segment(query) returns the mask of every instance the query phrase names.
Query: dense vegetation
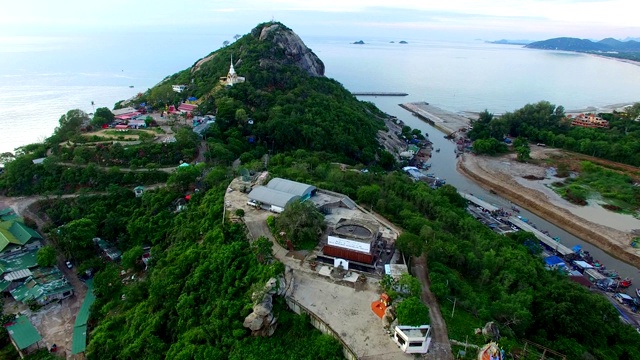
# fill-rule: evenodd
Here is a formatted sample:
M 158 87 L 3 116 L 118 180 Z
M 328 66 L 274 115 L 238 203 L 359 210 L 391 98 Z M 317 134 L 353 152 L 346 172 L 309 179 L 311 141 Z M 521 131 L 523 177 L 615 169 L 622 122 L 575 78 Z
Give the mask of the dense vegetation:
M 532 255 L 527 245 L 527 234 L 520 234 L 512 239 L 495 234 L 466 213 L 464 201 L 450 185 L 435 191 L 398 173 L 383 175 L 345 171 L 322 162 L 322 157 L 316 154 L 299 151 L 294 154 L 279 154 L 270 161 L 270 170 L 274 176 L 313 183 L 317 186 L 344 193 L 367 205 L 372 205 L 374 210 L 404 228 L 406 232 L 415 236 L 405 237 L 398 245 L 406 255 L 417 255 L 426 250 L 428 256 L 432 290 L 443 305 L 456 298 L 458 308 L 468 311 L 483 324 L 488 321 L 497 321 L 504 337 L 500 342 L 508 349 L 513 349 L 518 339 L 524 338 L 547 346 L 565 354 L 572 359 L 582 358 L 585 353 L 600 359 L 622 358 L 627 359 L 640 359 L 640 352 L 636 344 L 640 338 L 634 329 L 620 322 L 617 311 L 602 296 L 593 294 L 559 274 L 545 270 L 541 258 Z M 361 199 L 359 188 L 376 185 L 379 189 L 378 196 Z M 473 328 L 466 329 L 466 334 L 473 340 Z
M 377 132 L 385 126 L 374 114 L 380 113 L 370 105 L 359 101 L 336 81 L 323 77 L 311 77 L 286 54 L 282 44 L 277 42 L 281 35 L 286 37 L 291 31 L 279 23 L 280 28 L 269 32 L 266 38 L 260 39 L 261 29 L 269 24 L 260 25 L 250 33 L 240 38 L 234 43 L 209 55 L 209 60 L 195 68 L 190 68 L 169 77 L 159 85 L 151 89 L 136 101 L 144 101 L 157 107 L 164 107 L 168 102 L 175 105 L 191 96 L 199 98 L 199 112 L 203 114 L 216 113 L 216 122 L 207 136 L 213 157 L 226 161 L 240 157 L 244 162 L 259 158 L 270 150 L 276 152 L 302 148 L 310 150 L 331 152 L 343 162 L 371 164 L 385 152 L 375 140 Z M 230 59 L 233 54 L 236 72 L 247 79 L 244 83 L 237 84 L 229 88 L 220 85 L 218 79 L 227 74 Z M 171 84 L 189 84 L 186 90 L 179 94 L 172 91 Z
M 381 126 L 376 109 L 358 101 L 335 81 L 319 77 L 311 78 L 287 60 L 283 50 L 251 33 L 218 52 L 198 70 L 186 70 L 174 75 L 138 99 L 160 107 L 193 95 L 201 99 L 200 109 L 204 114 L 217 109 L 217 120 L 207 134 L 210 164 L 180 169 L 167 180 L 167 187 L 145 193 L 140 199 L 121 186 L 108 186 L 114 180 L 153 172 L 122 173 L 117 169 L 104 172 L 94 165 L 98 151 L 83 159 L 89 165 L 64 168 L 49 160 L 37 168 L 30 160 L 45 154 L 49 145 L 57 156 L 66 156 L 62 143 L 72 140 L 86 119 L 80 112 L 70 112 L 61 118 L 60 126 L 45 145 L 28 147 L 7 168 L 0 181 L 0 187 L 13 194 L 72 191 L 84 187 L 107 190 L 104 194 L 46 201 L 40 208 L 52 222 L 46 232 L 58 251 L 77 261 L 79 272 L 92 268 L 97 299 L 91 311 L 88 359 L 288 359 L 336 359 L 342 357 L 338 342 L 311 329 L 306 319 L 288 313 L 280 300 L 274 306 L 280 325 L 272 338 L 253 338 L 241 323 L 252 307 L 251 294 L 269 278 L 283 273 L 283 265 L 272 260 L 268 241 L 263 238 L 249 244 L 243 225 L 223 223 L 223 196 L 231 177 L 231 164 L 238 158 L 250 169 L 260 170 L 267 167 L 272 174 L 346 194 L 406 229 L 396 246 L 411 257 L 427 252 L 433 292 L 444 305 L 454 298 L 458 307 L 479 322 L 496 321 L 504 337 L 501 343 L 510 351 L 523 338 L 544 344 L 573 358 L 607 358 L 640 359 L 639 334 L 621 323 L 614 308 L 605 300 L 553 272 L 546 271 L 539 257 L 532 255 L 527 234 L 519 234 L 510 239 L 491 232 L 465 212 L 466 203 L 450 185 L 434 190 L 399 173 L 342 171 L 334 162 L 371 164 L 386 156 L 374 139 Z M 473 127 L 473 137 L 499 143 L 506 133 L 527 138 L 548 137 L 568 143 L 567 134 L 584 134 L 560 123 L 562 110 L 541 102 L 495 120 L 488 116 Z M 418 289 L 409 281 L 407 298 L 397 310 L 407 323 L 423 323 L 428 313 L 417 301 Z M 92 236 L 102 237 L 123 252 L 121 266 L 101 259 L 91 241 Z M 231 53 L 239 60 L 235 69 L 249 80 L 232 88 L 219 87 L 218 78 L 226 73 Z M 142 271 L 139 259 L 145 245 L 151 246 L 152 259 L 148 271 Z M 190 84 L 184 93 L 173 93 L 171 84 Z M 473 338 L 471 326 L 458 332 Z M 184 210 L 176 206 L 185 202 L 186 193 L 191 197 Z M 626 129 L 633 134 L 636 125 L 629 123 Z M 636 144 L 632 138 L 623 144 Z M 137 281 L 130 277 L 136 271 Z
M 612 209 L 629 210 L 634 210 L 640 207 L 640 188 L 634 185 L 634 181 L 629 175 L 623 174 L 613 170 L 607 169 L 587 161 L 583 161 L 580 165 L 580 170 L 578 176 L 573 178 L 567 178 L 562 182 L 554 183 L 556 191 L 573 202 L 578 203 L 584 203 L 596 193 L 612 206 Z
M 592 53 L 602 56 L 626 59 L 637 61 L 640 57 L 640 42 L 632 40 L 628 41 L 621 41 L 611 38 L 606 38 L 596 42 L 591 40 L 566 37 L 561 37 L 525 44 L 527 48 L 554 50 L 572 51 L 577 52 Z
M 486 111 L 482 113 L 479 119 L 473 123 L 473 129 L 469 131 L 469 135 L 472 140 L 490 141 L 495 147 L 494 153 L 500 152 L 501 143 L 505 136 L 518 137 L 523 137 L 534 143 L 543 143 L 547 145 L 636 166 L 640 166 L 640 122 L 634 120 L 640 113 L 640 103 L 633 105 L 626 113 L 600 114 L 604 119 L 608 120 L 610 125 L 609 129 L 575 127 L 570 126 L 570 121 L 565 120 L 564 108 L 544 101 L 534 104 L 529 104 L 513 112 L 508 112 L 499 117 L 495 117 Z

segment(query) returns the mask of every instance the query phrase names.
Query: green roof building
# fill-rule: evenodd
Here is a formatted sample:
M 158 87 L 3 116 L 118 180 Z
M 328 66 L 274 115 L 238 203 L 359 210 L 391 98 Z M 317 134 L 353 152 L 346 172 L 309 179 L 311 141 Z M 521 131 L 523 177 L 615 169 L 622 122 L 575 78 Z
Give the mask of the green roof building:
M 88 288 L 86 295 L 81 307 L 78 312 L 74 326 L 72 342 L 72 356 L 83 352 L 86 350 L 86 341 L 87 325 L 90 309 L 96 298 L 93 292 L 92 280 L 88 280 L 86 284 Z
M 12 342 L 21 355 L 23 350 L 43 339 L 37 330 L 26 316 L 19 316 L 14 321 L 4 325 L 10 336 Z
M 42 236 L 34 230 L 25 225 L 20 218 L 17 218 L 12 220 L 0 222 L 0 252 L 4 251 L 10 245 L 23 246 L 33 240 L 38 240 L 42 239 Z

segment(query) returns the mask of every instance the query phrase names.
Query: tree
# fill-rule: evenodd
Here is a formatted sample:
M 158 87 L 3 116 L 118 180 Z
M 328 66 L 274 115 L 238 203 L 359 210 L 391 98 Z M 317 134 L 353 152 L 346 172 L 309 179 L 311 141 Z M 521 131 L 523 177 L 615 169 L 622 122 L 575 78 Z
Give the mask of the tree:
M 122 255 L 121 262 L 122 266 L 126 269 L 135 269 L 141 260 L 141 258 L 144 253 L 144 249 L 139 245 L 138 245 L 126 251 Z
M 311 202 L 300 202 L 296 201 L 284 207 L 286 208 L 275 221 L 277 231 L 285 233 L 287 239 L 291 241 L 295 248 L 313 248 L 317 244 L 319 237 L 322 233 L 325 227 L 324 222 L 324 217 L 315 207 Z
M 70 222 L 63 226 L 59 227 L 59 233 L 55 234 L 57 238 L 57 244 L 60 250 L 64 253 L 66 257 L 70 257 L 79 260 L 83 260 L 92 256 L 94 252 L 93 249 L 94 245 L 92 239 L 96 237 L 97 230 L 96 226 L 92 220 L 86 218 L 82 218 Z
M 236 41 L 242 36 L 238 34 L 237 34 L 233 36 L 234 40 Z
M 224 40 L 222 44 L 224 48 L 225 47 L 228 46 L 230 43 L 228 40 Z
M 381 188 L 377 185 L 373 185 L 363 186 L 359 188 L 357 192 L 357 196 L 358 200 L 370 205 L 371 209 L 373 206 L 373 204 L 376 204 L 382 193 Z
M 429 309 L 421 302 L 419 298 L 413 296 L 408 298 L 407 298 L 397 305 L 397 313 L 398 325 L 416 326 L 427 325 L 430 323 L 429 313 Z
M 422 254 L 425 244 L 423 240 L 418 236 L 414 234 L 408 232 L 404 232 L 396 239 L 396 246 L 401 252 L 407 256 L 414 257 L 420 256 Z
M 105 107 L 101 107 L 101 108 L 96 109 L 92 121 L 91 119 L 91 124 L 96 127 L 101 127 L 104 125 L 109 124 L 114 121 L 115 117 L 115 116 L 109 109 Z
M 50 246 L 44 246 L 37 251 L 36 260 L 39 266 L 46 267 L 54 266 L 56 263 L 56 253 L 54 248 Z

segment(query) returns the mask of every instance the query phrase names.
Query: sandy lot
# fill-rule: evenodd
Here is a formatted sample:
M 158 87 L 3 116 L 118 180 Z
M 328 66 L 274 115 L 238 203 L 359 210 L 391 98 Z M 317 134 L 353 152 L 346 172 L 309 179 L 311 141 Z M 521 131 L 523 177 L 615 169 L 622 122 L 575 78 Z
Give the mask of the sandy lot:
M 615 214 L 596 205 L 584 207 L 578 207 L 561 198 L 544 184 L 549 180 L 526 180 L 521 176 L 532 175 L 543 177 L 547 175 L 544 167 L 530 164 L 523 164 L 516 161 L 514 154 L 495 157 L 476 156 L 472 154 L 464 154 L 457 165 L 459 171 L 485 187 L 493 190 L 513 202 L 531 211 L 580 238 L 635 266 L 640 266 L 640 250 L 632 248 L 630 244 L 633 237 L 632 231 L 640 228 L 640 221 L 628 215 Z M 534 159 L 544 159 L 560 150 L 543 148 L 533 146 L 531 154 Z

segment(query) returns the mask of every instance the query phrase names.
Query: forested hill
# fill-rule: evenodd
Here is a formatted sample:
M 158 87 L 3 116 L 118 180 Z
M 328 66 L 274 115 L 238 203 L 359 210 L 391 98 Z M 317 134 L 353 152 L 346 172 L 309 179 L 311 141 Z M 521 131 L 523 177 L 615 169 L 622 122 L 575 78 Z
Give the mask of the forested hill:
M 524 47 L 528 48 L 554 50 L 559 50 L 581 52 L 640 52 L 640 42 L 631 40 L 629 41 L 621 41 L 611 38 L 607 38 L 596 42 L 586 39 L 581 39 L 569 37 L 561 37 L 530 43 Z
M 292 30 L 279 23 L 270 22 L 260 24 L 249 33 L 195 62 L 193 66 L 166 78 L 159 84 L 145 93 L 136 101 L 145 102 L 157 108 L 179 104 L 190 97 L 196 97 L 200 114 L 217 114 L 216 125 L 211 128 L 209 139 L 215 138 L 226 145 L 231 137 L 244 144 L 251 143 L 251 147 L 243 148 L 244 152 L 251 151 L 253 159 L 267 151 L 288 151 L 302 148 L 313 151 L 327 151 L 343 159 L 371 164 L 382 153 L 376 140 L 377 131 L 384 127 L 383 121 L 373 114 L 378 112 L 371 105 L 359 101 L 337 81 L 324 77 L 324 64 L 302 41 Z M 220 81 L 229 71 L 231 61 L 238 75 L 247 81 L 226 87 Z M 186 85 L 186 89 L 180 93 L 174 92 L 171 85 Z

